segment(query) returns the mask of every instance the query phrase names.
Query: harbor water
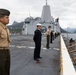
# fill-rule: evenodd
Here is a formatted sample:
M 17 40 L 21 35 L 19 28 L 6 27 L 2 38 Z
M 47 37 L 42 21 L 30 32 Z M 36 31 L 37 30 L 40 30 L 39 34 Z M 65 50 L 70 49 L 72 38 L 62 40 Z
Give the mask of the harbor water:
M 63 37 L 70 38 L 68 39 L 73 38 L 75 41 L 76 39 L 76 33 L 61 33 Z

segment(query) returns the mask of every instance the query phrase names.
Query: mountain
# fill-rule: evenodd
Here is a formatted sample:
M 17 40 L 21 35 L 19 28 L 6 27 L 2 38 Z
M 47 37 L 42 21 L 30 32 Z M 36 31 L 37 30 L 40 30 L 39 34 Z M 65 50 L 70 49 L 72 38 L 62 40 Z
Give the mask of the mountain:
M 71 33 L 76 33 L 76 28 L 72 28 L 68 27 L 69 28 L 62 28 L 66 31 L 67 31 Z
M 7 26 L 9 29 L 11 33 L 21 33 L 22 32 L 23 22 L 17 23 L 19 22 L 15 22 L 11 25 Z
M 60 27 L 61 33 L 67 33 L 67 31 Z
M 17 24 L 19 22 L 15 21 L 14 21 L 12 25 Z
M 76 28 L 74 32 L 75 34 L 76 32 Z
M 9 29 L 11 33 L 21 33 L 22 32 L 23 22 L 20 22 L 20 23 L 13 21 L 15 22 L 11 25 L 7 26 Z M 65 29 L 59 28 L 61 29 L 61 33 L 66 33 L 67 31 Z

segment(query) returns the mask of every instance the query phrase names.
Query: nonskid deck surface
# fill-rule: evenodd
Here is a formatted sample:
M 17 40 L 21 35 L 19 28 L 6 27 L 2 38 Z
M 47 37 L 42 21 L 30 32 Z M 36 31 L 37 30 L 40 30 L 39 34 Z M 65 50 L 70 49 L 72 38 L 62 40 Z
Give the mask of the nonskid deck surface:
M 10 71 L 11 75 L 59 75 L 60 64 L 59 61 L 59 51 L 60 53 L 59 46 L 60 46 L 59 43 L 59 35 L 53 42 L 53 44 L 50 44 L 50 49 L 46 49 L 46 37 L 44 36 L 42 36 L 42 42 L 41 51 L 41 55 L 42 59 L 40 59 L 40 62 L 42 63 L 36 63 L 33 59 L 34 45 L 33 38 L 32 40 L 33 36 L 34 35 L 11 35 L 11 39 L 12 41 L 10 47 L 11 61 L 11 66 Z

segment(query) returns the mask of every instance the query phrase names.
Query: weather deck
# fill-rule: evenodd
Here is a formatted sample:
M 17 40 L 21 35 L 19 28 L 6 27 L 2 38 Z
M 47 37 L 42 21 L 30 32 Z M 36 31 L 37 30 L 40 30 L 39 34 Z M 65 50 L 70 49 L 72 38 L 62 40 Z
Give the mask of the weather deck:
M 40 64 L 36 63 L 33 59 L 34 45 L 34 43 L 32 39 L 33 37 L 33 35 L 11 35 L 12 42 L 11 43 L 10 47 L 11 61 L 10 75 L 60 75 L 59 70 L 60 66 L 59 59 L 60 52 L 59 47 L 60 49 L 59 45 L 60 47 L 59 42 L 59 35 L 53 42 L 53 44 L 50 44 L 50 49 L 46 49 L 45 46 L 46 48 L 46 37 L 44 36 L 42 36 L 42 42 L 41 55 L 42 59 L 40 59 L 41 63 Z

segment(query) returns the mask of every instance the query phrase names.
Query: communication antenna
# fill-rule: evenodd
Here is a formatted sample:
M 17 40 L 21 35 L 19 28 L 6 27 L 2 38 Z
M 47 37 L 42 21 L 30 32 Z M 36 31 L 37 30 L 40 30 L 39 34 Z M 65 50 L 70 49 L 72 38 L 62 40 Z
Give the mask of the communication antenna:
M 46 1 L 46 6 L 47 4 L 47 0 Z
M 29 17 L 31 17 L 30 13 L 30 9 L 29 12 Z

